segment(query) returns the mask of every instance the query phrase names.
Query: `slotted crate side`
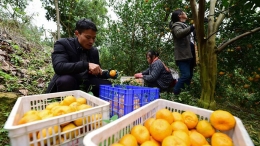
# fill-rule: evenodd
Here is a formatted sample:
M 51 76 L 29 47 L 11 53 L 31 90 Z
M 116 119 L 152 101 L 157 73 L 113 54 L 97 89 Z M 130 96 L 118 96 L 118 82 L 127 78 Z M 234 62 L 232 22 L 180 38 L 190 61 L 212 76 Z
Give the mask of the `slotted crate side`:
M 159 89 L 157 88 L 151 88 L 138 86 L 124 85 L 113 85 L 115 86 L 107 85 L 101 85 L 100 88 L 100 98 L 104 100 L 110 102 L 110 116 L 117 115 L 121 117 L 129 113 L 154 100 L 159 98 Z
M 43 142 L 51 144 L 51 142 L 58 143 L 55 138 L 58 138 L 59 141 L 65 141 L 61 145 L 68 145 L 82 144 L 83 137 L 85 134 L 106 124 L 103 120 L 109 120 L 109 103 L 96 97 L 79 90 L 74 91 L 61 92 L 53 93 L 36 95 L 20 97 L 16 102 L 6 122 L 4 127 L 8 132 L 10 142 L 12 146 L 25 145 L 44 145 Z M 77 98 L 82 97 L 86 98 L 88 104 L 92 106 L 92 108 L 63 115 L 50 118 L 21 125 L 17 125 L 23 114 L 29 110 L 35 109 L 42 110 L 50 103 L 55 99 L 55 101 L 60 101 L 68 95 L 72 95 Z M 42 129 L 46 129 L 50 127 L 54 127 L 55 125 L 59 125 L 73 121 L 80 118 L 85 118 L 87 120 L 83 120 L 83 125 L 71 130 L 72 131 L 61 132 L 61 128 L 58 128 L 59 132 L 57 134 L 47 135 L 45 139 L 42 137 L 37 140 L 37 135 Z M 70 137 L 63 139 L 60 137 L 72 133 L 79 132 L 78 136 L 74 138 Z M 100 114 L 103 116 L 95 116 Z M 29 137 L 31 134 L 31 140 Z
M 208 120 L 210 116 L 213 111 L 200 108 L 179 103 L 161 99 L 158 99 L 144 106 L 113 122 L 107 125 L 88 134 L 84 137 L 83 142 L 85 146 L 108 146 L 115 142 L 118 142 L 124 135 L 129 133 L 133 126 L 144 123 L 148 118 L 154 117 L 157 111 L 162 108 L 166 108 L 172 111 L 175 111 L 181 113 L 185 111 L 192 111 L 198 115 L 199 119 L 203 119 Z M 236 121 L 236 125 L 234 129 L 224 132 L 231 137 L 233 141 L 235 146 L 254 146 L 254 145 L 247 132 L 242 122 L 239 118 L 235 117 Z

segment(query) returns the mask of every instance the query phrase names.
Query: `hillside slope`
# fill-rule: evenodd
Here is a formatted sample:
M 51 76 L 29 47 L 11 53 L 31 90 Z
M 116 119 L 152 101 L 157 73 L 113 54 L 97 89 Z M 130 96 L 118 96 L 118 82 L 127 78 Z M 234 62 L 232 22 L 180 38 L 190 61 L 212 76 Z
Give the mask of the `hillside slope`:
M 40 32 L 37 32 L 37 29 L 27 28 L 24 26 L 18 26 L 4 23 L 0 21 L 0 59 L 1 63 L 0 80 L 0 92 L 13 92 L 20 93 L 24 95 L 29 95 L 34 94 L 43 93 L 46 88 L 48 82 L 53 74 L 53 71 L 51 65 L 51 56 L 50 58 L 52 48 L 47 46 L 40 42 Z

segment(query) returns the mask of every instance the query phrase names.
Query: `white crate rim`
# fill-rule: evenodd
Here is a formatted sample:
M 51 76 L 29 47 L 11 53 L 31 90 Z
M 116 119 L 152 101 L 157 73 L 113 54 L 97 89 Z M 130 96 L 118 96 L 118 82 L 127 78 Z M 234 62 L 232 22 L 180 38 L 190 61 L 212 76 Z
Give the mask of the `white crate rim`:
M 187 107 L 187 108 L 192 107 L 192 108 L 200 111 L 204 111 L 209 112 L 206 114 L 209 114 L 213 112 L 213 111 L 201 108 L 183 104 L 175 102 L 162 99 L 157 99 L 146 105 L 120 118 L 115 121 L 104 126 L 96 130 L 89 133 L 85 136 L 83 140 L 83 144 L 89 146 L 98 146 L 99 142 L 103 141 L 104 140 L 109 137 L 109 134 L 114 133 L 109 130 L 110 128 L 113 132 L 113 129 L 120 129 L 124 128 L 134 121 L 128 119 L 133 119 L 134 117 L 138 117 L 139 113 L 147 113 L 144 111 L 148 111 L 146 109 L 151 106 L 160 102 L 170 103 L 170 102 Z M 238 137 L 241 139 L 247 144 L 242 146 L 254 146 L 254 145 L 243 125 L 242 121 L 237 117 L 235 117 L 236 121 L 236 128 L 239 127 L 236 131 L 239 131 L 242 136 L 243 137 Z
M 55 117 L 54 117 L 47 119 L 42 120 L 29 123 L 21 125 L 11 125 L 13 124 L 9 121 L 13 119 L 11 118 L 14 117 L 16 113 L 17 112 L 12 110 L 9 117 L 8 118 L 4 127 L 4 129 L 9 130 L 17 129 L 26 126 L 35 125 L 41 123 L 45 123 L 43 122 L 55 120 Z M 63 118 L 69 117 L 70 116 L 74 114 L 83 113 L 86 111 L 90 111 L 88 112 L 94 111 L 99 108 L 105 106 L 109 106 L 110 104 L 110 103 L 104 100 L 98 99 L 100 98 L 95 97 L 96 99 L 94 100 L 97 100 L 103 104 L 92 108 L 79 111 L 58 116 L 58 117 Z M 79 92 L 84 92 L 80 90 L 73 90 L 75 91 L 60 92 L 52 93 L 47 94 L 50 95 L 60 95 L 60 93 L 64 94 Z M 23 98 L 29 98 L 27 97 L 33 98 L 37 96 L 46 95 L 44 94 L 38 94 L 40 95 L 25 96 L 19 97 L 18 100 L 23 100 Z
M 91 115 L 97 113 L 101 113 L 102 117 L 101 122 L 105 119 L 109 119 L 109 107 L 110 103 L 106 101 L 87 93 L 80 90 L 74 90 L 72 91 L 68 91 L 52 93 L 34 95 L 26 96 L 19 97 L 16 102 L 4 126 L 4 130 L 5 128 L 8 132 L 8 135 L 11 141 L 25 135 L 29 134 L 28 131 L 34 131 L 38 130 L 42 128 L 50 127 L 74 120 L 75 119 L 79 118 L 80 115 L 85 116 Z M 38 100 L 45 100 L 50 98 L 67 96 L 68 95 L 74 95 L 76 98 L 80 97 L 84 97 L 89 101 L 97 105 L 93 107 L 88 109 L 86 109 L 54 117 L 47 119 L 42 120 L 29 123 L 20 125 L 13 125 L 15 118 L 16 114 L 19 114 L 20 104 L 30 101 L 30 102 Z M 71 139 L 72 143 L 75 141 L 80 141 L 80 143 L 82 143 L 83 137 L 85 135 L 82 135 L 77 138 Z M 16 145 L 13 146 L 19 146 L 17 145 L 22 143 L 19 141 L 15 141 Z M 67 145 L 68 142 L 65 142 L 64 145 Z M 25 146 L 27 142 L 25 142 L 24 144 Z M 26 140 L 22 139 L 24 140 L 22 141 L 28 141 Z M 32 99 L 35 98 L 35 100 Z

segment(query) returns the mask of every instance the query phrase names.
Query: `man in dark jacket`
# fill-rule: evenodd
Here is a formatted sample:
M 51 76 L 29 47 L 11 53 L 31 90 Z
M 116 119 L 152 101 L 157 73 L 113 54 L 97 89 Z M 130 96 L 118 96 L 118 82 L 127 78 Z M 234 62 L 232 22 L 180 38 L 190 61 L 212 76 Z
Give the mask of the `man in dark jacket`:
M 51 81 L 50 81 L 49 85 L 47 89 L 47 93 L 56 92 L 75 90 L 79 90 L 82 84 L 87 92 L 91 90 L 95 97 L 96 96 L 99 97 L 99 85 L 104 84 L 109 85 L 112 83 L 107 78 L 110 78 L 108 70 L 102 70 L 100 66 L 99 58 L 99 54 L 97 48 L 93 47 L 95 41 L 97 29 L 95 24 L 91 21 L 86 19 L 80 19 L 76 24 L 75 34 L 76 38 L 63 38 L 58 40 L 54 45 L 54 50 L 52 54 L 52 63 L 55 74 Z

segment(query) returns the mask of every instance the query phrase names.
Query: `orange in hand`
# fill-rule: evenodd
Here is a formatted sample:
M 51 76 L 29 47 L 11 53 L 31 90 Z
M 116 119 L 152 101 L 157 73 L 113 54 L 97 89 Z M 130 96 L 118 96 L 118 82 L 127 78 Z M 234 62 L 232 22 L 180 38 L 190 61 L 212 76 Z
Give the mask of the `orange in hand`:
M 112 77 L 115 77 L 116 75 L 116 71 L 114 70 L 110 70 L 109 74 L 111 78 Z

